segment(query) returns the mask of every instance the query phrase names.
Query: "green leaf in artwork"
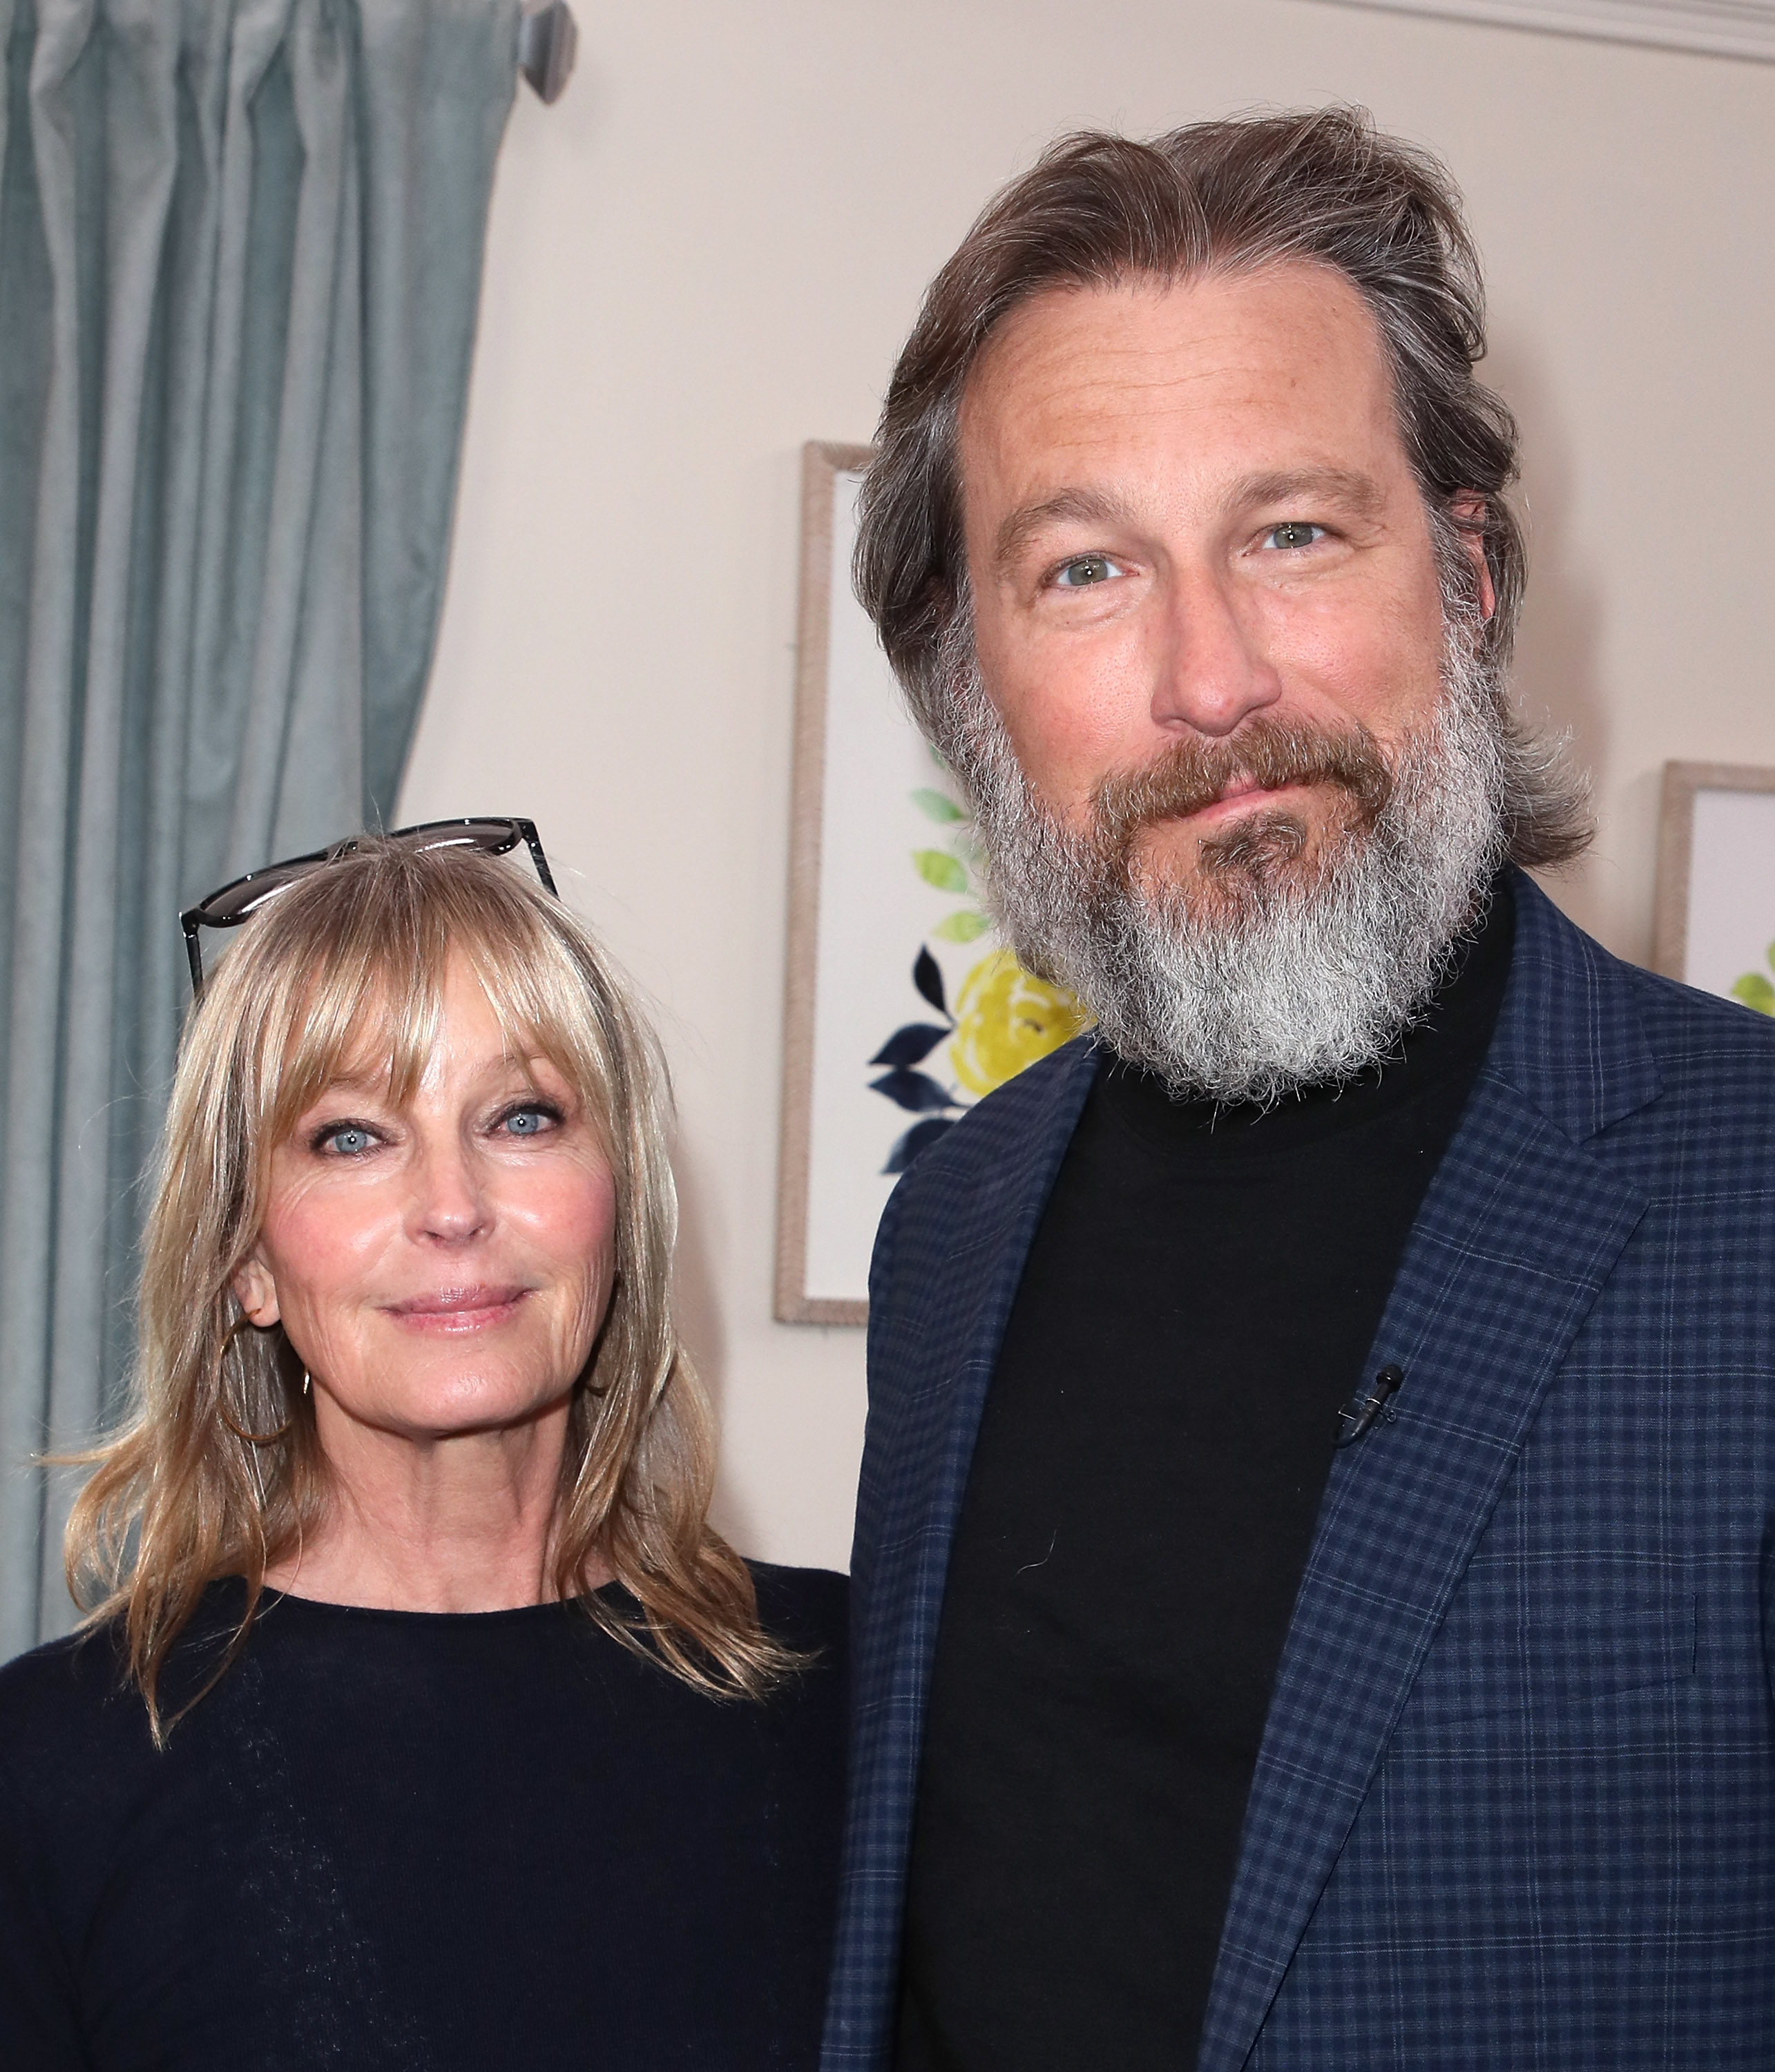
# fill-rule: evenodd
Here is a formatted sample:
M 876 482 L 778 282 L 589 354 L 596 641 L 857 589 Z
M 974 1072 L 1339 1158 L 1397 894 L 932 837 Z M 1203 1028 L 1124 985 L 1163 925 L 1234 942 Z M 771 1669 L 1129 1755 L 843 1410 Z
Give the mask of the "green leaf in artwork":
M 1775 985 L 1759 973 L 1752 972 L 1743 975 L 1733 982 L 1729 989 L 1732 997 L 1754 1011 L 1767 1016 L 1775 1017 Z
M 910 794 L 913 802 L 930 820 L 940 824 L 952 824 L 961 820 L 966 817 L 962 809 L 943 792 L 928 787 L 920 787 Z
M 931 931 L 932 935 L 939 939 L 960 944 L 974 941 L 989 931 L 992 923 L 987 916 L 976 911 L 962 909 L 948 915 Z
M 925 881 L 942 891 L 962 894 L 968 890 L 968 878 L 963 865 L 945 850 L 924 849 L 912 852 L 915 867 Z

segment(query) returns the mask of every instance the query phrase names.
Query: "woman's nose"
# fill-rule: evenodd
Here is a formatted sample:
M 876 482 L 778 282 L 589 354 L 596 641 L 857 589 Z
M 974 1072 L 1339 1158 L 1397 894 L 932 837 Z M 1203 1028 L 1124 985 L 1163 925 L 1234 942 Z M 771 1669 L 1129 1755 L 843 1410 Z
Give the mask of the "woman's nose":
M 458 1244 L 481 1232 L 488 1221 L 486 1191 L 474 1159 L 459 1147 L 429 1152 L 417 1166 L 413 1213 L 417 1234 L 436 1240 Z

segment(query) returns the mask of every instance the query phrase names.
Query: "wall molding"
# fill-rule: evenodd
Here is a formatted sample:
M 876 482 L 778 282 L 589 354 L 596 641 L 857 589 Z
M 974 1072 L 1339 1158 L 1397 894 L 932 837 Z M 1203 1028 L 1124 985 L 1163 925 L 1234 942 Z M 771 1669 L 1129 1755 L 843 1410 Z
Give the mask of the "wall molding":
M 1333 3 L 1700 52 L 1775 63 L 1775 0 L 1333 0 Z

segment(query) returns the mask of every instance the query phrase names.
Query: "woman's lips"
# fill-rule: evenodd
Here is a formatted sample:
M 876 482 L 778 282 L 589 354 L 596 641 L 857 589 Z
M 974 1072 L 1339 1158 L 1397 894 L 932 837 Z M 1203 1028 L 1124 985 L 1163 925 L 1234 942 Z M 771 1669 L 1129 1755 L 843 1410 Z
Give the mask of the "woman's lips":
M 476 1285 L 437 1290 L 388 1306 L 388 1313 L 406 1327 L 425 1332 L 448 1334 L 472 1331 L 505 1322 L 528 1291 L 524 1287 Z

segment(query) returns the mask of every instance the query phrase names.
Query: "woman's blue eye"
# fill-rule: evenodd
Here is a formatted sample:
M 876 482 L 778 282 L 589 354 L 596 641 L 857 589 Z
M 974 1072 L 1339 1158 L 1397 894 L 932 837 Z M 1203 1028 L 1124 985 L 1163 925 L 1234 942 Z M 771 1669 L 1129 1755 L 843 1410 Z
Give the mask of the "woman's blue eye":
M 1084 587 L 1095 586 L 1107 580 L 1117 573 L 1116 565 L 1104 555 L 1092 554 L 1076 557 L 1062 565 L 1055 578 L 1056 586 L 1062 587 Z
M 540 1133 L 550 1117 L 548 1111 L 540 1108 L 524 1108 L 512 1112 L 503 1120 L 503 1126 L 510 1134 L 525 1136 Z
M 1266 537 L 1276 548 L 1284 550 L 1296 550 L 1310 546 L 1325 532 L 1323 527 L 1305 521 L 1287 521 L 1271 528 Z
M 373 1138 L 368 1131 L 357 1125 L 347 1125 L 335 1128 L 328 1133 L 323 1141 L 333 1148 L 338 1154 L 347 1157 L 359 1155 L 370 1148 Z

